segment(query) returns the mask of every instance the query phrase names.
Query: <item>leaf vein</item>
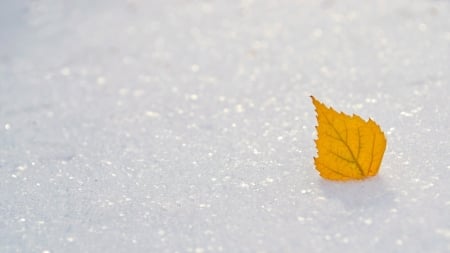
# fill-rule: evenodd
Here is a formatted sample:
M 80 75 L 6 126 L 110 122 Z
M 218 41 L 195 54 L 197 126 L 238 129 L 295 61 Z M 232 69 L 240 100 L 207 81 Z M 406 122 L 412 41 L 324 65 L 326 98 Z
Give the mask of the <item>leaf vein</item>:
M 354 156 L 353 152 L 349 146 L 348 143 L 345 142 L 339 132 L 335 127 L 330 121 L 326 115 L 326 113 L 323 113 L 324 116 L 329 126 L 335 131 L 339 138 L 339 142 L 340 140 L 345 146 L 354 160 L 357 168 L 358 168 L 359 171 L 361 176 L 363 176 L 365 175 L 364 171 L 363 171 L 361 166 L 357 160 L 355 158 L 355 154 Z M 372 158 L 373 160 L 373 157 Z
M 328 170 L 334 173 L 344 177 L 347 178 L 351 178 L 351 177 L 341 173 L 342 172 L 336 171 L 338 170 L 333 169 L 326 165 L 322 163 L 319 163 L 326 168 Z

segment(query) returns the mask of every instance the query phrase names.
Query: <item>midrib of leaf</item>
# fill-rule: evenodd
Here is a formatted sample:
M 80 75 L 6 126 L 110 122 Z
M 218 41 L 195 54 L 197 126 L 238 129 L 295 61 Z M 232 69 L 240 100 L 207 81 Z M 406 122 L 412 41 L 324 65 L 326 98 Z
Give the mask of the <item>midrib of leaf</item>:
M 326 113 L 322 113 L 324 116 L 329 126 L 333 127 L 332 128 L 336 133 L 339 139 L 338 140 L 342 142 L 345 146 L 349 152 L 360 173 L 361 176 L 365 176 L 364 171 L 363 171 L 361 166 L 353 153 L 353 152 L 349 146 L 344 140 L 337 129 L 334 126 L 330 121 L 326 115 Z M 348 136 L 348 131 L 346 127 L 346 133 Z M 343 160 L 347 160 L 348 162 L 348 158 Z

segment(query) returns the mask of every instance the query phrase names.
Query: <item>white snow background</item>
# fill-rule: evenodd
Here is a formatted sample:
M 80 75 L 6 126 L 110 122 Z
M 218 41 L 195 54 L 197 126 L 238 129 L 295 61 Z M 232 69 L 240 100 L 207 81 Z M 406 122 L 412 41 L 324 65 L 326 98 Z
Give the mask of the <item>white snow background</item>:
M 203 1 L 183 0 L 119 1 L 1 0 L 0 5 L 0 252 L 194 252 L 450 252 L 450 2 L 437 0 L 345 1 L 281 0 Z M 310 95 L 341 111 L 374 119 L 386 133 L 388 144 L 379 175 L 368 180 L 343 183 L 322 180 L 313 166 L 316 118 Z

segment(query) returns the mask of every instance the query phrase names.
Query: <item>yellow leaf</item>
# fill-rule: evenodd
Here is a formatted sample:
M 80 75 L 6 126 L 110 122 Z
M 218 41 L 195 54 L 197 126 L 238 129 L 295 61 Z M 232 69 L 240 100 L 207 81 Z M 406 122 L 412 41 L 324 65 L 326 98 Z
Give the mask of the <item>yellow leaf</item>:
M 376 123 L 372 120 L 365 121 L 360 117 L 356 115 L 349 116 L 341 112 L 339 113 L 332 108 L 326 106 L 311 96 L 314 105 L 316 109 L 318 125 L 317 128 L 318 138 L 315 140 L 318 156 L 314 158 L 316 168 L 322 177 L 331 180 L 348 180 L 363 179 L 377 175 L 386 146 L 386 139 L 384 134 Z

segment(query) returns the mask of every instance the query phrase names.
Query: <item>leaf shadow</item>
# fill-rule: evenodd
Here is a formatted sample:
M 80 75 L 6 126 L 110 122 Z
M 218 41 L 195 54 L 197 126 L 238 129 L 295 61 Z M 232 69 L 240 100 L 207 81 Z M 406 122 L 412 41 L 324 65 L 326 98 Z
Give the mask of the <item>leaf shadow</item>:
M 328 199 L 333 199 L 342 202 L 345 207 L 350 209 L 364 207 L 377 207 L 383 209 L 392 207 L 395 203 L 394 199 L 396 196 L 395 192 L 391 189 L 382 177 L 379 176 L 374 178 L 359 181 L 343 182 L 339 182 L 324 180 L 321 179 L 318 184 L 325 197 Z

